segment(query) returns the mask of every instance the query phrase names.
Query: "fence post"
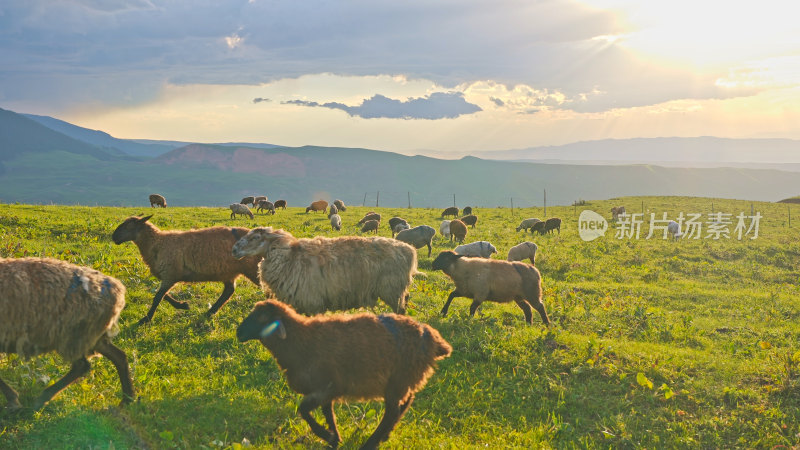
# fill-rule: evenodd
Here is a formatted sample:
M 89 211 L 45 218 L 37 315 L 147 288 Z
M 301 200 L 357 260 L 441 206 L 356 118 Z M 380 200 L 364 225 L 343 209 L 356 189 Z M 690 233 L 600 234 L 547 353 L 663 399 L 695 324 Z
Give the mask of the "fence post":
M 547 209 L 546 192 L 546 188 L 544 191 L 544 214 L 543 214 L 546 219 L 547 216 Z
M 788 204 L 787 207 L 788 223 L 788 227 L 791 227 L 791 214 L 790 207 Z M 752 216 L 752 213 L 751 214 Z
M 453 197 L 453 205 L 455 208 L 456 204 L 456 195 L 454 192 Z
M 412 208 L 411 203 L 410 195 L 410 191 L 408 191 L 408 209 L 411 209 Z
M 512 219 L 514 216 L 514 211 L 513 200 L 513 196 L 510 200 L 511 209 L 511 213 Z
M 367 195 L 367 193 L 365 192 L 363 201 L 362 202 L 362 207 L 365 206 L 366 199 Z
M 376 203 L 376 207 L 379 207 L 379 196 L 380 192 L 378 191 L 377 190 Z

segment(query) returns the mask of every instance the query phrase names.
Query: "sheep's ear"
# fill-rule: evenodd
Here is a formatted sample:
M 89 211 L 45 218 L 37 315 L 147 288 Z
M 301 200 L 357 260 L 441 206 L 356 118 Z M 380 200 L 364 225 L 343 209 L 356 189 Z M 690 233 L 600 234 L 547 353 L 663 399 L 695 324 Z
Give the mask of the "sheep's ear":
M 282 322 L 283 321 L 278 320 L 278 327 L 277 334 L 280 339 L 286 339 L 287 335 L 285 327 Z
M 153 215 L 148 215 L 150 216 L 142 217 L 138 220 L 143 223 L 143 222 L 147 222 Z

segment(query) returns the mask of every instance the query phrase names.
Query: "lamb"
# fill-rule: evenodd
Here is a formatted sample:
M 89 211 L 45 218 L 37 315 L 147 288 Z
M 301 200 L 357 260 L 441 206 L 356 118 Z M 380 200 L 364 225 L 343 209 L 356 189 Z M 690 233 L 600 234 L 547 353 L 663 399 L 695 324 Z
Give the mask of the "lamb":
M 471 257 L 475 257 L 490 258 L 492 254 L 497 253 L 496 249 L 492 244 L 487 241 L 476 241 L 469 244 L 465 244 L 458 246 L 454 249 L 454 252 L 460 255 Z
M 56 395 L 91 369 L 89 359 L 101 354 L 114 364 L 121 383 L 123 396 L 122 405 L 130 402 L 135 396 L 126 353 L 111 343 L 111 339 L 118 331 L 118 320 L 125 303 L 126 289 L 120 281 L 93 269 L 50 258 L 30 258 L 0 259 L 0 352 L 15 353 L 27 358 L 54 351 L 72 364 L 69 372 L 42 392 L 32 405 L 38 411 Z M 17 392 L 0 378 L 0 389 L 7 399 L 9 409 L 21 409 Z
M 331 225 L 333 230 L 340 231 L 341 229 L 342 221 L 341 217 L 338 214 L 334 214 L 330 216 L 330 223 Z
M 356 224 L 361 225 L 368 221 L 373 220 L 380 222 L 381 220 L 381 215 L 377 213 L 373 212 L 369 212 Z
M 538 247 L 535 243 L 528 241 L 519 244 L 511 248 L 508 253 L 507 260 L 510 261 L 521 261 L 527 258 L 531 261 L 531 264 L 535 265 L 535 257 Z
M 253 229 L 232 247 L 233 257 L 265 257 L 260 265 L 260 276 L 263 290 L 274 293 L 278 300 L 290 304 L 299 312 L 305 314 L 315 314 L 330 310 L 343 310 L 353 308 L 375 306 L 379 297 L 400 315 L 405 312 L 409 286 L 417 268 L 416 250 L 408 244 L 390 238 L 347 236 L 332 238 L 319 237 L 298 239 L 282 229 L 274 230 L 270 227 L 259 227 Z
M 443 218 L 447 216 L 453 216 L 454 218 L 458 217 L 459 211 L 460 210 L 456 207 L 448 207 L 442 212 L 441 217 L 442 218 Z
M 329 210 L 328 214 L 328 218 L 335 214 L 338 214 L 338 209 L 335 204 L 331 204 Z
M 472 214 L 472 207 L 468 206 L 463 209 L 462 214 L 466 216 Z
M 554 229 L 558 230 L 559 235 L 560 235 L 561 219 L 559 218 L 553 217 L 555 218 L 548 218 L 545 222 L 544 229 L 544 233 L 548 233 Z
M 256 303 L 254 310 L 237 328 L 237 339 L 241 342 L 258 339 L 270 352 L 285 375 L 289 386 L 304 396 L 299 406 L 299 413 L 317 436 L 326 441 L 330 447 L 336 448 L 341 441 L 332 403 L 346 399 L 384 399 L 385 413 L 377 428 L 361 448 L 377 448 L 389 435 L 414 400 L 415 393 L 422 389 L 436 368 L 436 362 L 450 355 L 453 350 L 436 329 L 407 317 L 394 314 L 320 315 L 308 318 L 297 313 L 289 306 L 273 300 Z M 310 413 L 318 407 L 322 408 L 328 428 L 319 423 Z
M 546 222 L 542 221 L 540 221 L 533 224 L 530 229 L 531 233 L 537 233 L 537 232 L 541 235 L 545 235 L 545 228 Z
M 151 209 L 153 207 L 159 206 L 163 208 L 166 208 L 167 204 L 165 199 L 162 195 L 156 194 L 152 194 L 150 195 L 149 196 L 149 201 L 151 205 Z
M 150 322 L 163 297 L 176 309 L 189 309 L 188 303 L 175 301 L 169 294 L 169 290 L 178 282 L 221 282 L 225 285 L 223 292 L 206 314 L 212 315 L 229 300 L 235 289 L 235 282 L 240 275 L 244 275 L 258 286 L 258 264 L 261 258 L 257 256 L 244 259 L 233 258 L 230 253 L 234 243 L 249 232 L 247 228 L 216 227 L 186 231 L 163 231 L 147 221 L 153 216 L 140 217 L 131 216 L 121 223 L 112 234 L 112 241 L 118 245 L 128 241 L 133 241 L 139 249 L 144 261 L 150 269 L 152 275 L 161 280 L 161 284 L 145 317 L 140 320 L 139 325 Z
M 282 200 L 281 198 L 281 200 L 277 200 L 274 204 L 276 209 L 280 208 L 285 210 L 287 205 L 287 204 L 286 200 Z
M 474 229 L 476 223 L 478 219 L 477 216 L 473 215 L 467 215 L 458 219 L 466 225 L 470 225 Z
M 255 197 L 253 196 L 247 196 L 249 197 L 245 197 L 238 203 L 243 204 L 253 204 L 254 207 L 255 205 Z
M 611 210 L 612 214 L 612 218 L 615 222 L 616 221 L 618 220 L 620 216 L 625 216 L 626 212 L 625 206 L 619 206 L 617 207 L 612 207 Z
M 449 226 L 451 235 L 451 242 L 454 238 L 459 242 L 463 242 L 467 234 L 467 228 L 465 224 L 457 219 L 451 221 Z
M 337 199 L 335 201 L 334 199 L 334 204 L 338 209 L 339 210 L 344 212 L 347 209 L 346 206 L 341 200 Z
M 673 240 L 677 240 L 681 238 L 683 235 L 680 230 L 680 224 L 673 220 L 670 220 L 667 225 L 667 231 L 673 238 Z
M 400 231 L 395 237 L 399 241 L 405 242 L 418 249 L 427 246 L 429 251 L 428 256 L 429 258 L 432 250 L 431 243 L 432 239 L 436 232 L 434 228 L 426 225 L 422 225 L 409 229 Z
M 513 300 L 523 310 L 526 322 L 532 326 L 532 307 L 538 311 L 544 323 L 549 325 L 549 320 L 541 299 L 542 290 L 540 273 L 534 266 L 523 263 L 479 258 L 468 258 L 450 251 L 446 251 L 439 254 L 432 264 L 432 270 L 441 270 L 455 282 L 455 288 L 450 294 L 441 312 L 442 316 L 446 316 L 451 302 L 456 297 L 465 297 L 474 299 L 469 311 L 472 317 L 483 301 L 509 302 Z
M 229 204 L 229 208 L 231 209 L 231 219 L 235 219 L 237 214 L 241 215 L 245 215 L 251 218 L 249 219 L 254 219 L 254 215 L 247 205 L 238 203 Z
M 393 217 L 388 221 L 393 238 L 396 233 L 395 229 L 399 225 L 405 224 L 407 226 L 404 228 L 400 228 L 403 229 L 409 229 L 410 227 L 407 221 L 404 219 L 400 217 Z
M 275 207 L 273 203 L 266 200 L 263 200 L 258 202 L 258 206 L 256 210 L 257 212 L 261 211 L 265 211 L 267 213 L 275 214 Z
M 315 211 L 313 212 L 322 211 L 325 215 L 328 205 L 327 201 L 323 200 L 319 200 L 311 203 L 311 205 L 307 207 L 305 212 L 307 213 L 310 211 Z
M 537 218 L 526 218 L 515 228 L 518 233 L 521 229 L 526 231 L 532 228 L 536 223 L 541 222 L 541 220 Z
M 440 223 L 440 227 L 439 230 L 443 237 L 450 239 L 450 220 L 445 220 Z
M 365 222 L 364 223 L 361 229 L 362 234 L 363 233 L 371 231 L 374 231 L 377 236 L 378 229 L 380 224 L 380 221 L 376 220 L 369 220 Z

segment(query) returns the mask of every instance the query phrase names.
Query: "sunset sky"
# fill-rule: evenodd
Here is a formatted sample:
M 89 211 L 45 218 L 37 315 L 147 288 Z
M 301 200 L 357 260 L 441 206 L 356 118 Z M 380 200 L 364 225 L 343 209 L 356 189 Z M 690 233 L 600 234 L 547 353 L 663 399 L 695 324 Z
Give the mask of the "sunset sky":
M 423 1 L 128 0 L 0 1 L 0 108 L 55 117 L 84 127 L 103 130 L 116 137 L 215 142 L 259 142 L 294 146 L 311 145 L 362 147 L 412 154 L 512 149 L 611 138 L 701 136 L 740 138 L 774 137 L 800 139 L 800 6 L 791 1 L 674 0 L 667 2 L 617 0 Z

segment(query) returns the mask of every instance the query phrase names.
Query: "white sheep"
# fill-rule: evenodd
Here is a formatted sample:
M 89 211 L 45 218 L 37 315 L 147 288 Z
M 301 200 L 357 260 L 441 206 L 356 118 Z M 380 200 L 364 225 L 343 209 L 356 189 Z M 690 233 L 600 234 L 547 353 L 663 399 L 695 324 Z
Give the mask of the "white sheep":
M 331 225 L 333 230 L 337 230 L 337 231 L 341 230 L 342 221 L 341 217 L 337 214 L 332 214 L 330 217 L 330 223 Z
M 680 239 L 683 235 L 684 234 L 680 232 L 680 226 L 676 221 L 672 220 L 668 222 L 667 226 L 667 230 L 670 235 L 672 235 L 674 241 L 675 240 Z
M 537 218 L 527 218 L 523 220 L 522 220 L 520 224 L 515 228 L 518 233 L 521 229 L 526 231 L 530 229 L 538 222 L 541 222 L 541 220 Z
M 454 252 L 460 255 L 472 257 L 490 258 L 492 254 L 497 253 L 496 249 L 492 244 L 487 241 L 477 241 L 470 243 L 457 246 L 454 250 Z
M 527 258 L 535 265 L 535 258 L 538 247 L 535 243 L 528 241 L 519 244 L 511 248 L 508 253 L 507 260 L 510 261 L 521 261 Z
M 239 203 L 235 203 L 228 205 L 231 211 L 231 218 L 234 219 L 238 213 L 240 215 L 245 215 L 253 219 L 254 215 L 253 214 L 247 205 Z
M 442 236 L 447 239 L 450 239 L 450 220 L 445 220 L 440 223 L 440 227 L 439 229 Z

